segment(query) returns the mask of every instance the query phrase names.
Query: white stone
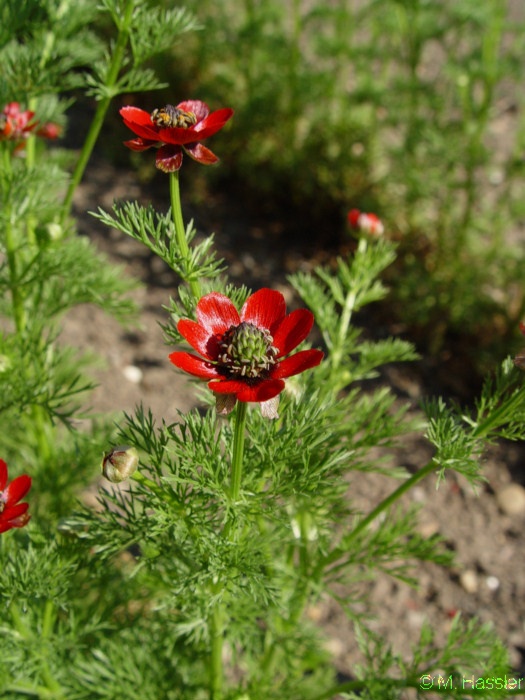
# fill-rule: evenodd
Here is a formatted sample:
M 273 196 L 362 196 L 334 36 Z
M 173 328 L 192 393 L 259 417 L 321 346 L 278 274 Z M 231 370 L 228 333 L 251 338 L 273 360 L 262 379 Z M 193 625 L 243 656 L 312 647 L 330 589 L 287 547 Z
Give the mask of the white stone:
M 143 374 L 142 370 L 138 367 L 133 365 L 128 365 L 123 368 L 122 372 L 127 380 L 135 384 L 139 384 L 143 378 Z

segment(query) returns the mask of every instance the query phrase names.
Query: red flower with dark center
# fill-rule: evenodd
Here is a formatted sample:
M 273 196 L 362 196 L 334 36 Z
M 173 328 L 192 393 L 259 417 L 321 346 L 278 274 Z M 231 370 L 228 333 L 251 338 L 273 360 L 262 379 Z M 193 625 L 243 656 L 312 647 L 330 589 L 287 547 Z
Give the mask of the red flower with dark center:
M 27 511 L 29 507 L 29 503 L 18 503 L 27 493 L 31 486 L 31 478 L 26 475 L 22 475 L 14 479 L 11 483 L 7 485 L 8 477 L 8 473 L 7 464 L 0 458 L 0 534 L 13 528 L 20 528 L 26 525 L 29 521 L 30 517 Z
M 165 172 L 175 172 L 182 166 L 183 150 L 196 161 L 207 166 L 215 163 L 220 159 L 200 142 L 220 131 L 233 114 L 233 109 L 226 108 L 210 113 L 208 106 L 199 100 L 188 100 L 180 103 L 175 107 L 170 105 L 154 110 L 151 114 L 141 109 L 129 106 L 123 107 L 120 112 L 126 126 L 137 135 L 137 138 L 124 142 L 130 150 L 141 151 L 154 147 L 158 148 L 156 159 L 156 167 Z
M 291 356 L 285 357 L 308 336 L 314 321 L 313 313 L 305 309 L 296 310 L 287 315 L 284 297 L 280 292 L 268 289 L 262 289 L 249 297 L 239 313 L 230 299 L 222 294 L 213 292 L 201 298 L 197 305 L 197 321 L 182 318 L 177 326 L 179 332 L 202 357 L 186 352 L 174 352 L 169 357 L 172 363 L 181 369 L 197 377 L 210 380 L 207 387 L 222 397 L 218 402 L 227 413 L 234 407 L 236 399 L 242 402 L 266 402 L 278 396 L 285 386 L 284 379 L 316 366 L 322 361 L 323 353 L 316 349 L 302 350 Z
M 353 209 L 348 212 L 347 218 L 348 222 L 353 229 L 360 231 L 375 237 L 380 237 L 384 232 L 384 226 L 378 216 L 372 213 L 365 213 L 357 209 Z

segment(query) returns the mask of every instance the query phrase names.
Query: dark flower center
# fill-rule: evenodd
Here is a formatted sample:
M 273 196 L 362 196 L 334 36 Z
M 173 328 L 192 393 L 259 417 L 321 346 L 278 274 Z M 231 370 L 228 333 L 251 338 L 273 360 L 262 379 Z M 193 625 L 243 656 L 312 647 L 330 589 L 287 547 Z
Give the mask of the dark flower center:
M 176 127 L 181 128 L 187 128 L 196 124 L 198 119 L 194 113 L 182 110 L 171 105 L 165 105 L 164 107 L 153 110 L 150 116 L 153 123 L 159 127 L 164 128 Z
M 268 330 L 259 328 L 248 322 L 243 322 L 237 326 L 231 326 L 224 334 L 219 342 L 219 352 L 217 369 L 227 376 L 238 379 L 242 378 L 249 382 L 255 380 L 267 378 L 271 367 L 275 364 L 278 353 L 278 349 L 273 346 L 273 338 Z

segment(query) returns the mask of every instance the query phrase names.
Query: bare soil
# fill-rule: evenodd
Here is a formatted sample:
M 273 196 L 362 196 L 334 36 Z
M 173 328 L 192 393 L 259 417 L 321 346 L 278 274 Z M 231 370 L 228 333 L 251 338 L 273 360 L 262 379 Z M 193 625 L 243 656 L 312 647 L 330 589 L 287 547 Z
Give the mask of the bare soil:
M 461 481 L 450 477 L 437 491 L 431 478 L 413 490 L 406 500 L 421 504 L 420 530 L 427 535 L 440 533 L 456 556 L 456 564 L 450 571 L 426 563 L 417 567 L 419 586 L 416 590 L 383 574 L 367 584 L 375 616 L 370 625 L 403 655 L 417 638 L 424 622 L 428 621 L 441 641 L 448 632 L 454 615 L 460 613 L 467 619 L 474 616 L 492 624 L 509 649 L 511 663 L 517 674 L 525 677 L 525 508 L 519 488 L 525 484 L 525 446 L 504 443 L 486 453 L 483 466 L 487 481 L 476 495 Z M 106 164 L 95 162 L 90 168 L 75 203 L 81 233 L 90 237 L 101 250 L 145 285 L 133 294 L 141 309 L 139 323 L 126 330 L 97 309 L 85 306 L 78 309 L 65 320 L 64 341 L 74 346 L 96 352 L 106 364 L 95 373 L 100 384 L 93 397 L 93 410 L 104 413 L 132 412 L 139 402 L 150 408 L 156 416 L 172 420 L 195 404 L 187 379 L 176 373 L 167 358 L 169 352 L 158 324 L 166 321 L 167 313 L 163 308 L 178 285 L 174 274 L 142 246 L 119 232 L 110 230 L 85 213 L 100 206 L 109 209 L 114 199 L 148 201 L 134 172 L 118 172 Z M 255 289 L 270 284 L 292 298 L 285 275 L 299 266 L 309 268 L 315 255 L 315 247 L 306 241 L 284 246 L 278 214 L 254 220 L 239 199 L 225 195 L 209 196 L 200 211 L 185 210 L 186 220 L 194 215 L 198 231 L 215 232 L 218 252 L 230 264 L 230 277 Z M 359 656 L 350 624 L 331 600 L 324 600 L 309 611 L 310 617 L 321 624 L 341 675 L 351 677 Z M 420 367 L 388 367 L 383 378 L 403 400 L 418 410 L 418 401 L 428 393 Z M 356 506 L 367 512 L 392 488 L 391 482 L 378 476 L 356 476 L 350 485 Z M 425 464 L 430 456 L 429 446 L 419 436 L 413 436 L 392 456 L 392 460 L 413 470 Z M 157 206 L 167 208 L 167 202 L 150 185 L 147 195 Z M 516 493 L 504 490 L 511 485 L 517 486 Z

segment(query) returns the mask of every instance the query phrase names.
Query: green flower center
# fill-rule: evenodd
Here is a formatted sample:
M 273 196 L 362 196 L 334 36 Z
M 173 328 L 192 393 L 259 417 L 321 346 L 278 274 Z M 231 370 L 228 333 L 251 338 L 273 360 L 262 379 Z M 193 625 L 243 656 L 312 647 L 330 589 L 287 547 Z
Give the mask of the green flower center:
M 273 338 L 268 330 L 259 328 L 248 322 L 243 322 L 237 326 L 232 326 L 224 334 L 219 343 L 218 369 L 223 371 L 225 375 L 236 379 L 243 378 L 248 381 L 267 378 L 271 367 L 275 364 L 278 353 L 278 349 L 273 346 Z

